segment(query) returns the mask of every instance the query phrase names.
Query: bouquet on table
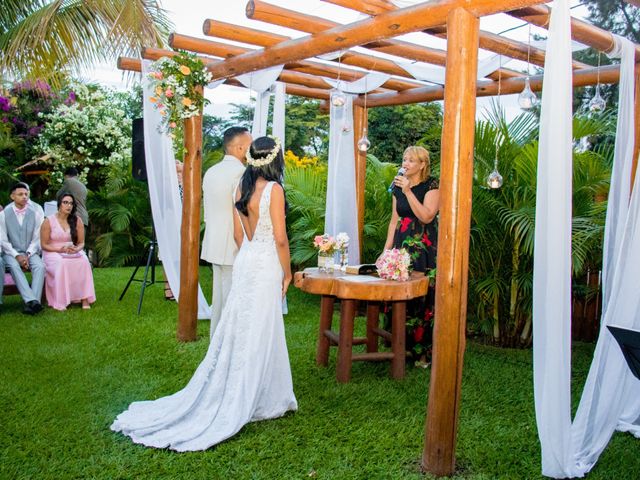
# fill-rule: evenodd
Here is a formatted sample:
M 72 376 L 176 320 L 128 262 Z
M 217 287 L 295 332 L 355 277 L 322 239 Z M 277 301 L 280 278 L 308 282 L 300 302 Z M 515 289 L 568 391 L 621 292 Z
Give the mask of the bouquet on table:
M 407 250 L 403 248 L 401 249 L 394 248 L 389 250 L 385 250 L 376 262 L 376 266 L 379 277 L 383 279 L 399 281 L 406 281 L 409 279 L 410 273 L 411 258 Z
M 314 245 L 318 250 L 318 267 L 320 272 L 327 273 L 332 273 L 334 268 L 334 263 L 333 256 L 336 249 L 336 239 L 330 235 L 325 233 L 326 234 L 314 236 Z

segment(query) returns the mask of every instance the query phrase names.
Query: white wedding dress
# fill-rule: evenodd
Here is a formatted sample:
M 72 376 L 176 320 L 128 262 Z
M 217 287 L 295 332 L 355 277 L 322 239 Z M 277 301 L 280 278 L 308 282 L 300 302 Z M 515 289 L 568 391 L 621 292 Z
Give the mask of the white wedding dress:
M 248 422 L 279 417 L 298 408 L 294 394 L 283 323 L 281 290 L 283 274 L 276 249 L 269 207 L 273 181 L 264 187 L 260 201 L 259 217 L 253 238 L 249 241 L 245 231 L 244 240 L 234 263 L 230 293 L 223 310 L 220 323 L 213 336 L 206 356 L 185 388 L 172 395 L 152 401 L 135 402 L 112 423 L 111 429 L 129 436 L 135 442 L 151 447 L 185 451 L 204 450 L 234 435 Z

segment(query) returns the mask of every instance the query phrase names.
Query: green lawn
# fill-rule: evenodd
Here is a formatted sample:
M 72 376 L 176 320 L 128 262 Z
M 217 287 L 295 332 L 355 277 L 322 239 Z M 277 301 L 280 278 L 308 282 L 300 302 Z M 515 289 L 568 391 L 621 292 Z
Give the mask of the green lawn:
M 389 364 L 355 363 L 351 383 L 344 385 L 335 383 L 335 351 L 328 369 L 315 367 L 316 324 L 319 313 L 319 301 L 292 288 L 289 298 L 290 312 L 285 321 L 299 411 L 284 418 L 246 426 L 237 436 L 205 452 L 179 453 L 144 448 L 109 430 L 110 423 L 131 401 L 156 398 L 183 388 L 208 347 L 208 321 L 199 322 L 199 341 L 183 345 L 175 341 L 176 304 L 162 299 L 162 283 L 148 288 L 140 317 L 135 314 L 140 286 L 135 284 L 121 303 L 116 300 L 130 274 L 131 269 L 97 269 L 95 275 L 98 301 L 90 312 L 75 307 L 65 312 L 47 310 L 34 318 L 22 314 L 19 296 L 6 297 L 0 316 L 0 382 L 0 479 L 289 479 L 424 479 L 419 472 L 429 371 L 410 367 L 404 381 L 393 381 L 388 377 Z M 540 462 L 533 407 L 531 351 L 500 350 L 470 342 L 466 356 L 457 451 L 459 479 L 540 479 Z M 639 479 L 640 473 L 639 443 L 629 435 L 616 434 L 588 479 Z M 579 344 L 574 350 L 574 401 L 578 396 L 590 362 L 593 345 Z M 205 291 L 210 296 L 210 269 L 201 269 Z

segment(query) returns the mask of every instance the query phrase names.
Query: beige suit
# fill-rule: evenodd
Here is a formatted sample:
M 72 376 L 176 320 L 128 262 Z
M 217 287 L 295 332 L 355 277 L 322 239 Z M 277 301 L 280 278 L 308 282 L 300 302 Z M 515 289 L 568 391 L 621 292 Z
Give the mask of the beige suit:
M 233 194 L 245 169 L 242 163 L 235 156 L 227 155 L 219 163 L 208 169 L 204 176 L 203 185 L 204 220 L 206 225 L 201 254 L 201 258 L 213 264 L 213 283 L 212 314 L 210 331 L 212 336 L 219 322 L 221 313 L 230 288 L 232 267 L 237 251 L 233 233 L 233 215 L 235 214 Z

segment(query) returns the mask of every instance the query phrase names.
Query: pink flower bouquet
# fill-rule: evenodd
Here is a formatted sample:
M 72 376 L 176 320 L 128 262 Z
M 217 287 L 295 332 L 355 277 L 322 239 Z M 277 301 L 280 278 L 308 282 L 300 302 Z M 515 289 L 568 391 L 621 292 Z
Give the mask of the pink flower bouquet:
M 336 248 L 336 242 L 333 236 L 326 234 L 321 235 L 314 236 L 314 245 L 318 250 L 320 254 L 330 255 L 333 254 Z
M 399 281 L 406 281 L 409 279 L 410 273 L 411 258 L 407 250 L 394 248 L 389 250 L 385 250 L 376 262 L 376 266 L 379 277 L 383 279 Z

